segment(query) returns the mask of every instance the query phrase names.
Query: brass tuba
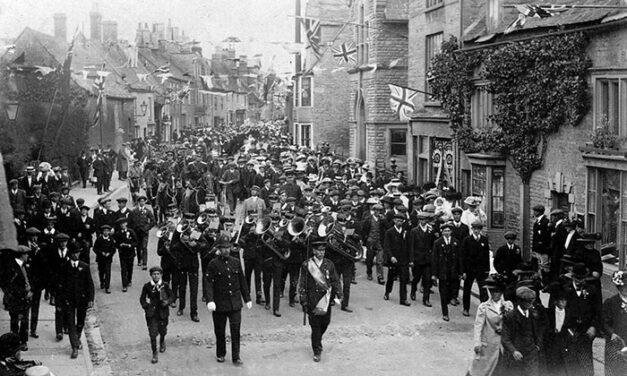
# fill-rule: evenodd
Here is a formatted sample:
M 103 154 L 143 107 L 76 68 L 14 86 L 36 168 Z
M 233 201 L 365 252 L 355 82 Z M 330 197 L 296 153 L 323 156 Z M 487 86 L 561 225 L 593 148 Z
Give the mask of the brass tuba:
M 251 225 L 256 224 L 257 220 L 257 214 L 250 214 L 245 217 L 245 222 L 247 225 Z
M 166 239 L 169 235 L 169 230 L 167 226 L 164 226 L 160 228 L 159 229 L 156 233 L 156 237 L 160 239 L 164 237 L 166 237 Z
M 287 249 L 282 252 L 276 242 L 275 232 L 272 228 L 272 220 L 268 217 L 263 217 L 257 223 L 254 230 L 255 234 L 260 235 L 260 239 L 264 245 L 276 254 L 280 258 L 284 260 L 290 257 L 291 253 L 291 249 Z
M 326 238 L 327 248 L 339 254 L 344 257 L 351 259 L 353 261 L 360 261 L 363 255 L 363 249 L 360 244 L 356 242 L 345 234 L 346 233 L 333 223 L 329 229 L 328 225 L 322 232 L 326 232 Z M 320 227 L 318 233 L 321 234 Z M 322 227 L 323 223 L 319 226 Z
M 203 225 L 208 221 L 208 213 L 204 212 L 203 211 L 198 217 L 196 221 L 198 225 L 202 226 Z
M 181 220 L 177 226 L 176 227 L 176 231 L 181 234 L 187 232 L 191 227 L 190 223 L 186 220 Z

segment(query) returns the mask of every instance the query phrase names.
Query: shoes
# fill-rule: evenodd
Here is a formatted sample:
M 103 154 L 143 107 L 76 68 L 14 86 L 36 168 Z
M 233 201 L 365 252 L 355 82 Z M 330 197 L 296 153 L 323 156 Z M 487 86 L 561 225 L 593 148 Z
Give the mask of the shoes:
M 347 307 L 341 307 L 341 310 L 348 313 L 352 313 L 353 312 L 352 309 L 351 309 Z
M 284 293 L 282 292 L 281 291 L 280 298 L 284 298 Z
M 355 278 L 354 277 L 351 281 L 351 284 L 355 284 L 356 286 L 357 282 Z
M 72 351 L 70 358 L 72 359 L 76 359 L 78 356 L 78 349 L 74 348 Z
M 454 299 L 451 299 L 450 303 L 452 306 L 456 306 L 460 304 L 459 300 L 456 298 L 452 298 Z
M 427 307 L 432 307 L 432 304 L 428 301 L 423 301 L 423 305 Z
M 20 350 L 26 352 L 24 351 L 28 351 L 28 347 L 27 343 L 23 343 L 20 349 Z
M 447 315 L 443 316 L 443 320 L 448 322 L 449 321 L 450 321 L 449 317 L 450 316 Z
M 159 352 L 164 353 L 166 350 L 166 346 L 165 342 L 162 342 L 160 343 Z
M 225 359 L 225 357 L 223 356 L 220 356 L 216 357 L 217 362 L 222 363 L 224 363 Z
M 244 362 L 240 359 L 236 359 L 234 360 L 233 361 L 233 365 L 236 366 L 243 366 Z
M 123 287 L 122 292 L 127 292 L 127 287 Z
M 147 270 L 147 266 L 145 265 L 143 265 L 142 268 L 142 270 L 145 270 L 143 271 Z
M 256 299 L 256 304 L 257 304 L 261 305 L 265 303 L 264 299 L 259 296 Z
M 63 334 L 59 333 L 56 336 L 56 341 L 58 342 L 63 340 Z
M 129 281 L 127 287 L 132 287 L 132 282 Z
M 111 293 L 110 289 L 106 288 L 108 289 L 105 289 L 105 293 L 107 294 L 111 294 Z
M 389 300 L 389 294 L 387 293 L 385 293 L 383 298 L 385 299 L 383 300 L 387 300 L 385 301 Z
M 176 308 L 177 304 L 176 306 L 176 302 L 172 302 L 170 305 L 171 308 Z
M 151 358 L 151 363 L 154 364 L 158 363 L 158 354 L 157 352 L 153 352 L 152 359 Z
M 191 316 L 191 320 L 194 322 L 198 322 L 200 321 L 197 314 L 192 314 Z
M 30 337 L 35 338 L 39 338 L 39 334 L 38 336 L 37 332 L 33 331 L 30 333 Z
M 295 307 L 295 302 L 289 302 L 289 306 L 291 307 Z
M 469 311 L 467 310 L 463 310 L 463 316 L 469 317 L 470 315 L 469 316 Z
M 382 278 L 378 278 L 378 284 L 383 285 L 385 284 L 385 282 Z
M 314 362 L 320 362 L 321 358 L 321 354 L 314 354 L 313 358 Z
M 104 289 L 104 285 L 102 284 L 100 284 L 100 288 L 101 290 Z
M 183 314 L 183 310 L 178 310 L 177 312 L 177 316 L 182 316 Z
M 282 316 L 280 312 L 277 310 L 276 309 L 273 313 L 274 316 L 276 317 L 280 317 Z
M 400 302 L 401 305 L 406 306 L 412 306 L 410 305 L 412 304 L 407 301 L 404 301 Z
M 411 300 L 415 301 L 416 299 L 416 295 L 415 293 L 411 293 L 410 296 Z
M 267 302 L 265 305 L 265 310 L 270 310 L 270 306 Z
M 368 275 L 367 278 L 367 280 L 373 280 L 373 279 L 372 275 Z

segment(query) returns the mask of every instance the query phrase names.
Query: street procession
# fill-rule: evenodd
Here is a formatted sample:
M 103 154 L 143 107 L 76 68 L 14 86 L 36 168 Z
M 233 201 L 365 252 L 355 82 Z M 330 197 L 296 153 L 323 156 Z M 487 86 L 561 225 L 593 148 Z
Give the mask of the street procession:
M 0 376 L 149 375 L 314 375 L 323 374 L 518 376 L 627 376 L 627 47 L 627 3 L 621 0 L 508 1 L 374 0 L 159 0 L 143 2 L 61 0 L 57 2 L 0 0 L 0 297 Z

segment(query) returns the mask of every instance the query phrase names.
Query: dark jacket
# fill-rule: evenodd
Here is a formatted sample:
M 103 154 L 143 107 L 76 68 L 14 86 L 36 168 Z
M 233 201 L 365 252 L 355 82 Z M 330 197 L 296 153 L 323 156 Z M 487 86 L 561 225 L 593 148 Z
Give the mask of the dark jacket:
M 319 285 L 309 272 L 308 267 L 309 260 L 305 260 L 302 264 L 299 277 L 298 286 L 298 291 L 301 303 L 306 302 L 306 308 L 308 313 L 312 313 L 317 304 L 327 291 L 323 287 Z M 342 290 L 337 273 L 336 272 L 335 266 L 331 260 L 324 258 L 319 268 L 326 280 L 327 285 L 332 287 L 331 296 L 331 300 L 335 297 L 342 299 Z
M 203 245 L 198 241 L 193 242 L 189 241 L 184 242 L 179 236 L 173 238 L 171 250 L 175 256 L 178 263 L 177 267 L 183 271 L 192 272 L 197 272 L 199 267 L 199 252 Z
M 132 258 L 135 256 L 138 243 L 137 242 L 137 238 L 135 232 L 131 229 L 127 228 L 125 231 L 119 230 L 114 233 L 113 238 L 116 247 L 119 253 L 121 258 Z
M 168 246 L 168 241 L 164 238 L 159 238 L 157 245 L 157 253 L 161 258 L 160 266 L 165 270 L 171 270 L 178 267 L 177 259 L 172 250 L 171 246 L 172 242 L 170 241 Z
M 512 251 L 510 250 L 508 245 L 506 244 L 497 249 L 494 256 L 494 268 L 498 273 L 509 277 L 512 276 L 512 272 L 522 261 L 522 253 L 520 247 L 514 243 Z
M 132 210 L 130 215 L 129 222 L 129 227 L 133 228 L 136 234 L 148 234 L 148 233 L 155 223 L 155 218 L 152 210 L 145 206 L 143 209 L 138 206 Z
M 30 305 L 31 301 L 31 296 L 29 296 L 31 291 L 31 286 L 27 276 L 26 265 L 24 265 L 24 272 L 14 258 L 10 258 L 5 261 L 9 264 L 4 266 L 3 265 L 5 278 L 2 282 L 1 286 L 4 293 L 3 302 L 6 311 L 19 311 L 27 309 Z
M 399 233 L 393 225 L 392 227 L 385 232 L 383 245 L 384 255 L 384 264 L 387 266 L 402 266 L 407 265 L 410 261 L 409 237 L 406 230 L 404 229 Z M 391 260 L 392 257 L 396 258 L 397 263 L 393 264 Z
M 534 313 L 533 309 L 529 309 L 529 317 L 525 318 L 520 312 L 516 306 L 514 309 L 506 313 L 503 318 L 502 337 L 502 344 L 510 357 L 515 351 L 519 351 L 524 355 L 541 348 L 543 339 L 543 334 L 541 320 L 538 316 L 538 312 Z
M 533 226 L 532 247 L 532 251 L 542 254 L 547 254 L 551 245 L 551 233 L 549 227 L 549 220 L 547 216 L 543 216 L 540 220 L 535 219 Z
M 106 239 L 102 236 L 98 236 L 93 246 L 93 250 L 96 255 L 96 263 L 112 263 L 113 256 L 116 252 L 116 245 L 114 240 L 112 236 L 110 236 Z
M 74 268 L 69 260 L 62 265 L 62 270 L 61 277 L 59 281 L 59 285 L 58 304 L 68 307 L 81 308 L 86 308 L 94 299 L 94 286 L 90 271 L 89 265 L 81 261 L 78 262 L 78 267 Z
M 469 274 L 475 274 L 475 275 L 488 273 L 490 269 L 490 251 L 488 238 L 483 235 L 479 235 L 479 240 L 476 240 L 473 235 L 468 235 L 462 242 L 462 272 Z
M 112 226 L 110 227 L 115 227 L 115 212 L 111 210 L 106 210 L 106 214 L 102 208 L 95 208 L 94 211 L 93 217 L 95 228 L 94 230 L 99 234 L 101 231 L 101 226 L 106 224 Z
M 431 263 L 433 254 L 433 244 L 435 240 L 431 226 L 428 226 L 424 232 L 420 226 L 417 226 L 411 230 L 409 237 L 410 261 L 418 265 L 426 265 Z
M 150 318 L 157 316 L 161 319 L 167 319 L 169 316 L 169 306 L 173 300 L 173 293 L 168 283 L 163 281 L 160 289 L 154 287 L 150 281 L 144 284 L 139 300 L 141 305 L 144 310 L 146 318 Z
M 27 197 L 26 191 L 18 188 L 15 193 L 9 188 L 9 198 L 10 204 L 14 211 L 14 212 L 18 210 L 24 212 L 26 211 Z
M 446 244 L 444 237 L 441 237 L 435 241 L 433 247 L 433 255 L 431 265 L 431 272 L 433 276 L 441 280 L 451 280 L 458 279 L 461 272 L 461 266 L 459 263 L 460 258 L 458 256 L 460 249 L 459 241 L 455 238 L 450 237 L 450 244 Z
M 207 289 L 204 290 L 206 302 L 215 302 L 217 312 L 227 312 L 240 310 L 243 306 L 242 297 L 246 303 L 251 300 L 244 274 L 239 260 L 231 257 L 217 257 L 210 262 L 204 276 Z
M 93 243 L 93 235 L 96 230 L 96 226 L 93 218 L 87 216 L 83 222 L 82 216 L 78 216 L 76 220 L 76 238 L 83 241 L 87 243 L 91 246 Z

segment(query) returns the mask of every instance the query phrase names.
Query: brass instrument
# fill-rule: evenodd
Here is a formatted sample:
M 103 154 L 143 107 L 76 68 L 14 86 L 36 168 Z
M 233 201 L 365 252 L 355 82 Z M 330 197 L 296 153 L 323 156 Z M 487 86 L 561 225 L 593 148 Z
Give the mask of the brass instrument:
M 188 220 L 182 219 L 178 224 L 176 227 L 176 231 L 180 234 L 187 232 L 190 228 L 191 226 Z
M 245 223 L 249 225 L 252 225 L 257 223 L 257 214 L 250 214 L 245 217 Z
M 268 217 L 263 217 L 257 223 L 254 230 L 255 234 L 260 235 L 260 239 L 264 245 L 274 252 L 277 256 L 283 260 L 289 258 L 291 254 L 291 250 L 287 249 L 282 252 L 276 243 L 275 231 L 272 228 L 272 220 Z
M 208 213 L 204 212 L 203 211 L 198 217 L 196 221 L 198 225 L 202 225 L 201 226 L 207 223 L 209 217 Z
M 363 248 L 346 234 L 344 230 L 340 229 L 336 224 L 335 220 L 331 217 L 326 217 L 320 224 L 318 228 L 318 235 L 322 237 L 326 237 L 327 248 L 328 248 L 344 257 L 348 258 L 354 261 L 360 261 L 363 255 Z

